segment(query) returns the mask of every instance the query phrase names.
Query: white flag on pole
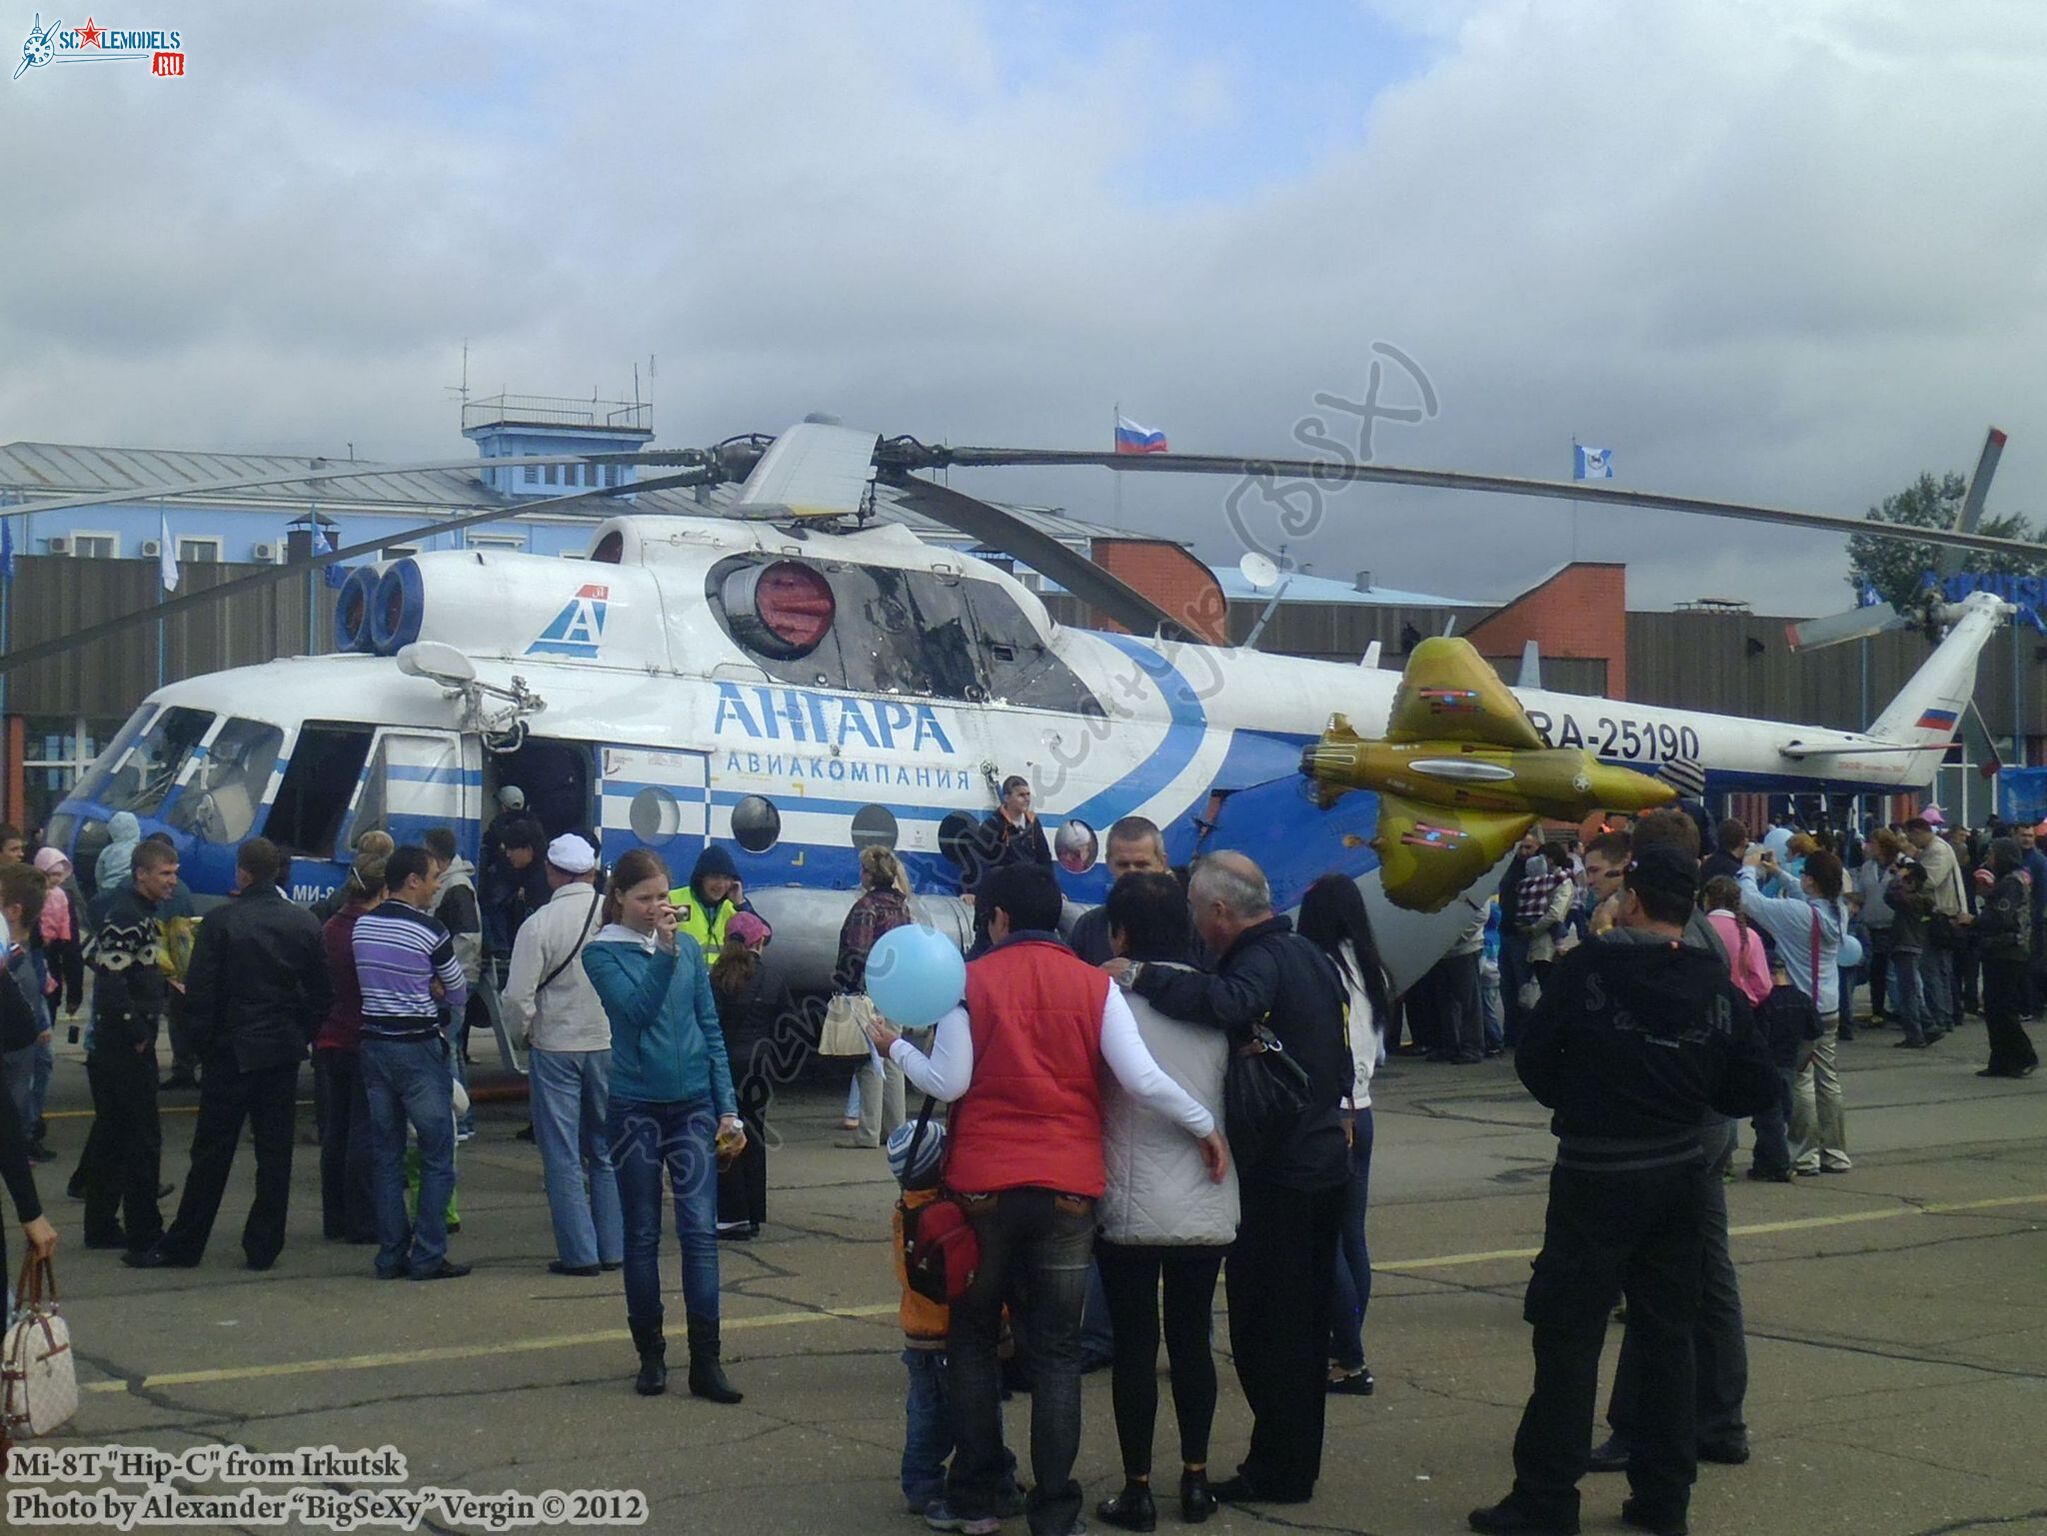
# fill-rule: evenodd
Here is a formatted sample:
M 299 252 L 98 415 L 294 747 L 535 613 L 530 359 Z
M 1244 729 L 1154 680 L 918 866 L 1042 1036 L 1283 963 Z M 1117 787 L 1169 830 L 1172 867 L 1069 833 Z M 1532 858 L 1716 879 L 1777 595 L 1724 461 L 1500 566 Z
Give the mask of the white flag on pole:
M 166 592 L 175 592 L 179 584 L 180 575 L 175 546 L 168 529 L 167 516 L 160 508 L 159 562 L 162 587 Z

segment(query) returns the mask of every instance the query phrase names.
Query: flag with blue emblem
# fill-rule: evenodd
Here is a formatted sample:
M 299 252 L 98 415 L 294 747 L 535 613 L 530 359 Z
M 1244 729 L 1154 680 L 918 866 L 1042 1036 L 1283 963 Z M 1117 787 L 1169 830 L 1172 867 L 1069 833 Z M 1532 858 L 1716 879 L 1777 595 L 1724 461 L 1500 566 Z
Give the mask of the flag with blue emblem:
M 1593 448 L 1574 442 L 1573 447 L 1574 456 L 1573 475 L 1574 480 L 1582 481 L 1588 479 L 1613 478 L 1611 450 L 1603 448 Z
M 15 548 L 12 530 L 12 518 L 0 519 L 0 580 L 11 582 L 15 574 Z

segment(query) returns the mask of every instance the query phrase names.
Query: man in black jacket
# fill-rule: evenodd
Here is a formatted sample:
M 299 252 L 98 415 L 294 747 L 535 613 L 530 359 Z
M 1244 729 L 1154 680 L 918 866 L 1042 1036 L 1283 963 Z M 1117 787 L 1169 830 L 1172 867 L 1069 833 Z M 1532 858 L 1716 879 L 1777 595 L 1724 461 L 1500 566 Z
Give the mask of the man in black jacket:
M 134 1268 L 193 1267 L 199 1263 L 216 1219 L 245 1119 L 251 1127 L 256 1155 L 255 1197 L 242 1234 L 247 1267 L 258 1271 L 272 1267 L 284 1243 L 292 1157 L 297 1077 L 309 1038 L 329 1005 L 331 989 L 319 922 L 277 888 L 285 860 L 275 845 L 260 836 L 243 843 L 237 855 L 237 895 L 201 923 L 186 982 L 202 1063 L 200 1101 L 188 1175 L 175 1219 L 154 1247 L 126 1255 L 123 1262 Z
M 157 1196 L 161 1154 L 156 1047 L 168 984 L 161 964 L 163 937 L 159 913 L 178 885 L 177 850 L 155 842 L 143 842 L 134 851 L 129 883 L 100 897 L 85 954 L 94 971 L 92 1044 L 86 1061 L 96 1120 L 87 1161 L 84 1222 L 86 1247 L 147 1249 L 163 1234 Z
M 1337 1243 L 1350 1180 L 1346 1132 L 1337 1106 L 1353 1081 L 1345 1021 L 1347 992 L 1330 958 L 1273 912 L 1269 885 L 1257 865 L 1239 853 L 1218 853 L 1196 863 L 1188 892 L 1196 929 L 1218 961 L 1214 974 L 1112 961 L 1106 969 L 1168 1016 L 1222 1028 L 1241 1045 L 1261 1023 L 1308 1072 L 1308 1103 L 1293 1127 L 1267 1147 L 1231 1143 L 1240 1171 L 1242 1218 L 1228 1262 L 1229 1328 L 1238 1377 L 1255 1418 L 1249 1451 L 1236 1476 L 1213 1486 L 1219 1500 L 1299 1504 L 1310 1499 L 1321 1465 L 1327 1373 L 1326 1349 Z
M 1655 1533 L 1682 1533 L 1696 1466 L 1693 1331 L 1700 1286 L 1709 1167 L 1699 1137 L 1707 1113 L 1745 1117 L 1767 1106 L 1779 1092 L 1775 1072 L 1745 1003 L 1718 958 L 1681 942 L 1697 885 L 1697 861 L 1674 847 L 1654 846 L 1638 851 L 1626 874 L 1618 922 L 1660 942 L 1582 944 L 1554 969 L 1540 1006 L 1526 1023 L 1515 1066 L 1532 1094 L 1552 1111 L 1558 1143 L 1543 1244 L 1525 1297 L 1524 1316 L 1532 1326 L 1536 1381 L 1514 1443 L 1515 1483 L 1506 1500 L 1470 1513 L 1472 1530 L 1521 1536 L 1571 1536 L 1579 1530 L 1577 1485 L 1588 1465 L 1601 1350 L 1615 1294 L 1625 1294 L 1630 1328 L 1643 1351 L 1643 1381 L 1628 1470 L 1632 1494 L 1621 1510 L 1624 1522 Z

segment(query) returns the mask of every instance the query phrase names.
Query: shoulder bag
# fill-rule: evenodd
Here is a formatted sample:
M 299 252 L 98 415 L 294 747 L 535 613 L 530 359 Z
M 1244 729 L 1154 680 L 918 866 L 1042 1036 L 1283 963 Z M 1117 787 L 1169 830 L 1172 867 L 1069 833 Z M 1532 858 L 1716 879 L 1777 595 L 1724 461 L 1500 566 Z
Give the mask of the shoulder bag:
M 964 1204 L 957 1194 L 942 1183 L 934 1200 L 914 1208 L 903 1205 L 903 1254 L 907 1280 L 912 1291 L 927 1300 L 950 1307 L 976 1280 L 980 1258 L 979 1241 Z M 927 1095 L 914 1129 L 905 1162 L 907 1167 L 915 1164 L 917 1148 L 926 1133 L 936 1102 L 934 1097 Z
M 1249 1167 L 1266 1158 L 1299 1124 L 1309 1104 L 1310 1084 L 1307 1071 L 1268 1027 L 1254 1024 L 1251 1041 L 1236 1048 L 1227 1065 L 1223 1089 L 1225 1130 L 1232 1152 L 1241 1167 Z
M 69 1421 L 77 1413 L 79 1395 L 67 1324 L 60 1314 L 54 1272 L 49 1260 L 30 1255 L 25 1259 L 17 1285 L 18 1313 L 0 1348 L 0 1381 L 4 1381 L 4 1407 L 0 1407 L 0 1418 L 7 1440 L 46 1436 Z
M 872 1048 L 865 1030 L 866 1023 L 876 1017 L 874 1005 L 864 993 L 839 993 L 832 996 L 827 1005 L 819 1039 L 818 1054 L 827 1057 L 867 1057 Z

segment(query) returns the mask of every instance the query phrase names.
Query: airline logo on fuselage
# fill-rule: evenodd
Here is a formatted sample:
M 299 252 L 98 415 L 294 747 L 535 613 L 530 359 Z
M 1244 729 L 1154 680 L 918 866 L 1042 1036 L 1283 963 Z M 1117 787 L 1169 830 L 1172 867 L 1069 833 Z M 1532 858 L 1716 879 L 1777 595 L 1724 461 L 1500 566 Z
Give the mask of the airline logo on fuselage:
M 714 727 L 716 736 L 738 734 L 754 741 L 778 741 L 834 748 L 861 747 L 869 749 L 952 754 L 956 751 L 931 704 L 888 700 L 866 700 L 800 689 L 719 682 Z
M 584 584 L 524 654 L 564 656 L 595 660 L 599 654 L 608 603 L 608 587 L 600 584 Z

